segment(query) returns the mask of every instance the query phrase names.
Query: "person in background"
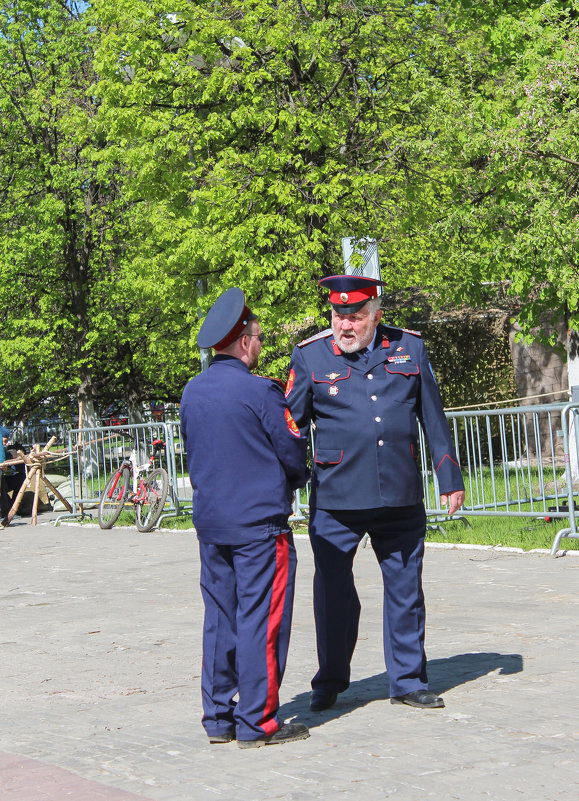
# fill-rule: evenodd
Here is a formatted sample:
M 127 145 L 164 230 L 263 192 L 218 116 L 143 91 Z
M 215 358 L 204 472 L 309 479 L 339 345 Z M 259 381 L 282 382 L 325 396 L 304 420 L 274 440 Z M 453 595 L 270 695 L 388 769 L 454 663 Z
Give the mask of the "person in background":
M 0 515 L 1 519 L 5 519 L 12 506 L 13 500 L 16 496 L 26 477 L 25 465 L 21 463 L 22 464 L 10 465 L 0 470 Z M 24 448 L 18 443 L 10 444 L 11 430 L 2 426 L 0 429 L 1 437 L 0 441 L 1 445 L 0 461 L 10 460 L 17 457 L 17 451 Z

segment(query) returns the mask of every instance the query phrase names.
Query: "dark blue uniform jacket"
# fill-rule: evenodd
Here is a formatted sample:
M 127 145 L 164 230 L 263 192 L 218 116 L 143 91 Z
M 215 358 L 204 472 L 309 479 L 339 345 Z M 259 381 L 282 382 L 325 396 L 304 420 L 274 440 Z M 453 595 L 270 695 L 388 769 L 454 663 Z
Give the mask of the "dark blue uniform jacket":
M 438 389 L 430 367 L 425 347 L 419 334 L 379 324 L 375 348 L 365 362 L 359 354 L 343 354 L 334 342 L 331 329 L 300 344 L 293 351 L 286 395 L 293 417 L 305 436 L 312 420 L 315 426 L 315 444 L 312 504 L 322 510 L 363 509 L 417 504 L 422 500 L 423 492 L 419 463 L 417 419 L 421 424 L 428 440 L 441 493 L 460 490 L 464 487 Z
M 306 437 L 301 436 L 291 417 L 281 388 L 272 380 L 253 375 L 244 363 L 234 357 L 217 356 L 208 369 L 190 381 L 183 392 L 180 408 L 181 428 L 186 446 L 188 470 L 194 491 L 193 504 L 193 521 L 200 539 L 206 542 L 234 545 L 268 538 L 284 527 L 291 509 L 292 490 L 306 484 Z

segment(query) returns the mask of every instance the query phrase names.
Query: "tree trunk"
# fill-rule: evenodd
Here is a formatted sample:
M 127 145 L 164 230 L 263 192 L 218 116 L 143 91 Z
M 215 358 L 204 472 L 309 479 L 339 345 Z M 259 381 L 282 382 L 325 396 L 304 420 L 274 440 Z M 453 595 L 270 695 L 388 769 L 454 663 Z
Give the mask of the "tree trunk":
M 79 438 L 80 442 L 79 456 L 81 473 L 81 487 L 83 487 L 86 480 L 97 478 L 99 473 L 98 466 L 98 448 L 95 435 L 90 433 L 97 425 L 96 409 L 92 392 L 92 376 L 84 376 L 78 389 L 78 400 L 82 407 L 81 426 L 82 432 Z M 81 489 L 81 496 L 85 495 Z
M 510 330 L 509 337 L 517 394 L 522 405 L 544 404 L 566 402 L 567 373 L 564 358 L 563 347 L 554 348 L 536 339 L 530 344 L 515 341 L 515 335 L 520 329 L 515 323 Z M 527 445 L 530 456 L 536 456 L 539 449 L 545 458 L 553 456 L 559 460 L 563 459 L 562 440 L 556 436 L 560 426 L 560 420 L 553 418 L 551 427 L 545 415 L 540 417 L 539 424 L 539 442 L 534 442 L 534 437 L 530 438 Z M 550 334 L 555 330 L 562 347 L 565 345 L 566 332 L 564 323 L 554 324 L 545 321 L 542 332 Z M 555 453 L 551 454 L 551 442 L 555 443 Z M 537 328 L 532 332 L 536 338 L 540 332 Z
M 126 388 L 126 394 L 128 417 L 129 423 L 136 424 L 141 424 L 145 422 L 142 398 L 143 397 L 141 388 L 130 383 Z
M 95 428 L 98 424 L 97 415 L 94 400 L 90 399 L 86 399 L 82 401 L 82 428 Z

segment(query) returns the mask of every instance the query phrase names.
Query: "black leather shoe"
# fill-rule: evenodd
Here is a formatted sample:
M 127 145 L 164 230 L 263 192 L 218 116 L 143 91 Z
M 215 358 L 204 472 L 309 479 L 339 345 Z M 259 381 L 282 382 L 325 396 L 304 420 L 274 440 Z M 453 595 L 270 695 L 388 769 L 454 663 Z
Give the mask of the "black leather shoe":
M 238 747 L 244 749 L 251 748 L 255 748 L 267 745 L 283 744 L 308 738 L 310 736 L 309 731 L 306 725 L 302 723 L 284 723 L 273 735 L 253 740 L 237 740 Z
M 421 689 L 421 690 L 414 691 L 401 696 L 391 698 L 391 704 L 404 704 L 419 708 L 443 708 L 445 704 L 443 699 L 430 690 Z
M 316 712 L 323 711 L 332 707 L 335 703 L 337 699 L 338 693 L 320 689 L 314 689 L 311 694 L 310 699 L 310 710 Z
M 235 738 L 235 734 L 233 730 L 218 734 L 208 735 L 210 744 L 216 744 L 227 743 L 232 742 Z

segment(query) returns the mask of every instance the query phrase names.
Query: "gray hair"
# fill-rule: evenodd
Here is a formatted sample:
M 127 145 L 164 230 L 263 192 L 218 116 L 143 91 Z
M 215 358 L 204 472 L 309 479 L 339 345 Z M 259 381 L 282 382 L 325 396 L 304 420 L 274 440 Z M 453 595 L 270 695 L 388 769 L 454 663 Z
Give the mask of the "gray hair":
M 381 306 L 381 298 L 379 297 L 369 299 L 365 305 L 368 309 L 373 316 L 380 310 Z

